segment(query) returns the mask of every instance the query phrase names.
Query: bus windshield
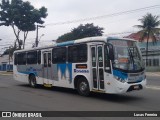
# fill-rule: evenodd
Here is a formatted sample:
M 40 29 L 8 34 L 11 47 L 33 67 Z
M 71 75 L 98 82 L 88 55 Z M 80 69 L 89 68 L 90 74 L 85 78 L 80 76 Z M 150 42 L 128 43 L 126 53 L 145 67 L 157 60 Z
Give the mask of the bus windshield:
M 114 58 L 115 58 L 113 62 L 113 68 L 120 69 L 126 71 L 140 71 L 144 69 L 144 64 L 138 48 L 136 42 L 127 40 L 110 40 L 109 43 L 111 43 L 114 47 Z

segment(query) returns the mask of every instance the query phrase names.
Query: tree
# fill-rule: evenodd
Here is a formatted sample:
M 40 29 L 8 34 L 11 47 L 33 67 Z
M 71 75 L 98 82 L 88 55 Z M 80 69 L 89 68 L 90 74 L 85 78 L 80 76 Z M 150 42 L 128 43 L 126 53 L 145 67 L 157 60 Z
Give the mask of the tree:
M 28 1 L 24 2 L 21 0 L 2 0 L 1 4 L 0 5 L 0 22 L 1 20 L 0 26 L 4 25 L 5 26 L 11 26 L 13 30 L 14 34 L 16 38 L 16 42 L 18 43 L 18 48 L 21 49 L 21 45 L 23 44 L 23 49 L 25 46 L 25 44 L 27 37 L 29 31 L 34 31 L 36 28 L 36 24 L 42 24 L 45 22 L 42 19 L 47 17 L 47 9 L 44 7 L 39 8 L 41 9 L 35 9 Z M 20 38 L 20 33 L 22 32 L 23 34 L 23 43 L 22 40 Z
M 11 54 L 11 57 L 16 49 L 15 47 L 8 47 L 8 49 L 6 49 L 3 53 L 3 55 L 6 55 Z
M 160 29 L 160 28 L 156 28 L 160 25 L 160 20 L 158 20 L 159 16 L 155 16 L 150 13 L 148 13 L 140 19 L 139 20 L 141 23 L 141 25 L 137 25 L 135 26 L 141 29 L 138 33 L 140 36 L 140 40 L 141 42 L 147 40 L 146 49 L 146 62 L 148 59 L 148 45 L 149 39 L 151 39 L 153 43 L 153 44 L 157 42 L 157 38 L 156 38 L 155 34 L 159 33 Z
M 13 58 L 13 54 L 16 49 L 16 47 L 10 46 L 11 47 L 7 47 L 9 48 L 5 50 L 2 55 L 9 55 L 9 59 L 12 59 Z
M 89 24 L 85 24 L 85 25 L 80 24 L 77 28 L 72 29 L 71 32 L 65 34 L 59 37 L 58 36 L 57 42 L 63 42 L 71 40 L 79 39 L 87 37 L 100 36 L 102 36 L 103 30 L 103 28 L 96 26 L 93 25 L 93 23 Z

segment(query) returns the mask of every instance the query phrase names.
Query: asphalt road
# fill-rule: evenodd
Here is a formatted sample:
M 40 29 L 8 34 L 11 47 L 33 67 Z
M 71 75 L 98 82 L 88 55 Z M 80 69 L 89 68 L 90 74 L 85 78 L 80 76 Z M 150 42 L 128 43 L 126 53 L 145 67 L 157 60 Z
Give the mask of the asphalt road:
M 113 95 L 96 93 L 92 93 L 89 97 L 85 97 L 78 95 L 78 94 L 75 90 L 55 87 L 49 89 L 49 88 L 40 87 L 35 89 L 30 87 L 26 84 L 13 80 L 13 79 L 12 75 L 0 75 L 0 111 L 55 111 L 160 111 L 160 76 L 148 76 L 148 81 L 147 88 L 141 91 L 130 92 L 122 95 Z

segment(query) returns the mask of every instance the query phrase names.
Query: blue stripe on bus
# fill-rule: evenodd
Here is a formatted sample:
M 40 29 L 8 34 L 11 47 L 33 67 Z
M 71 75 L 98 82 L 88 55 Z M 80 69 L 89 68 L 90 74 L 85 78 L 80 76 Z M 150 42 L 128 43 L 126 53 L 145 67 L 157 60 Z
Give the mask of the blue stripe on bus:
M 108 37 L 107 40 L 123 40 L 117 37 Z
M 65 74 L 66 70 L 66 64 L 57 64 L 57 66 L 58 70 L 56 71 L 60 70 L 61 74 L 61 79 L 62 77 L 66 78 Z
M 70 45 L 74 44 L 74 41 L 69 41 L 67 42 L 57 43 L 57 46 L 63 46 Z
M 113 70 L 113 75 L 118 77 L 124 80 L 128 78 L 128 74 L 117 70 Z
M 35 74 L 33 75 L 37 76 L 37 73 L 35 72 L 18 72 L 20 73 L 28 75 L 31 74 Z
M 69 76 L 69 80 L 71 84 L 72 80 L 72 64 L 70 63 L 67 64 L 57 64 L 57 71 L 61 70 L 60 71 L 61 73 L 61 78 L 65 77 L 64 78 L 66 79 L 66 72 L 68 68 Z
M 69 75 L 70 79 L 69 77 L 70 81 L 71 84 L 72 80 L 72 64 L 70 63 L 71 64 L 67 64 L 67 66 L 69 71 Z

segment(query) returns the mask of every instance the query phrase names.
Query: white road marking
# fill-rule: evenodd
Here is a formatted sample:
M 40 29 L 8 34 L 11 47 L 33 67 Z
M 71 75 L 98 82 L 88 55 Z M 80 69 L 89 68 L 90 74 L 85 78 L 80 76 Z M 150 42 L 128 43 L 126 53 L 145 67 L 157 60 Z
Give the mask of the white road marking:
M 147 74 L 146 72 L 146 75 L 151 76 L 160 76 L 160 74 L 158 73 L 152 73 L 148 72 Z
M 160 86 L 146 86 L 147 89 L 160 90 Z

